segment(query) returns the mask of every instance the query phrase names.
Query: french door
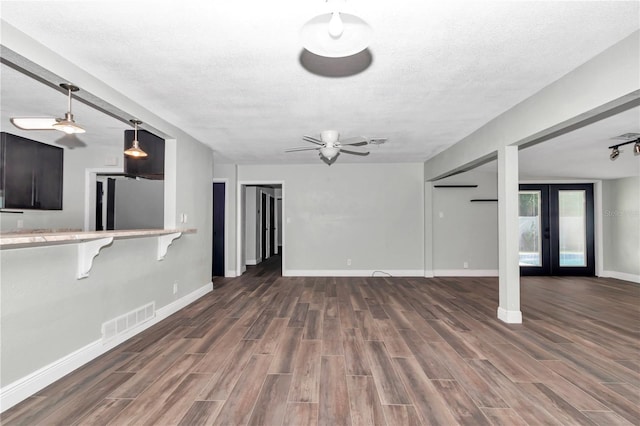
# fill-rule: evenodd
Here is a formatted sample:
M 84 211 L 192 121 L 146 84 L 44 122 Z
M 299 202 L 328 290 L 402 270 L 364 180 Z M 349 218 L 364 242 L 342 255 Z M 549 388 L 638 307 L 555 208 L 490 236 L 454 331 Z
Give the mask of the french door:
M 595 271 L 594 241 L 593 184 L 568 184 L 546 185 L 521 184 L 519 194 L 519 229 L 520 233 L 519 254 L 521 275 L 560 275 L 593 276 Z

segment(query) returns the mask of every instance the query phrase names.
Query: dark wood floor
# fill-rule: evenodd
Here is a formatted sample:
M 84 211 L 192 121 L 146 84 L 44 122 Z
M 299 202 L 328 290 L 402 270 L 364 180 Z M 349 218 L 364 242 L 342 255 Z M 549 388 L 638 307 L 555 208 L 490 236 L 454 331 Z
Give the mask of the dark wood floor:
M 511 425 L 611 425 L 640 423 L 639 286 L 627 282 L 592 278 L 523 278 L 522 283 L 523 325 L 507 325 L 496 320 L 497 278 L 281 278 L 277 257 L 235 279 L 218 279 L 214 292 L 2 414 L 3 425 L 107 424 L 346 425 L 416 425 L 420 424 Z

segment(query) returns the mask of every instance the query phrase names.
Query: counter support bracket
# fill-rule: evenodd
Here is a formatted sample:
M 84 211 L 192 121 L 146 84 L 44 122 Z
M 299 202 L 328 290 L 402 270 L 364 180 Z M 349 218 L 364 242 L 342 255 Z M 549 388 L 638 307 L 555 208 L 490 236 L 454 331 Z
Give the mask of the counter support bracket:
M 101 249 L 113 242 L 113 237 L 106 237 L 108 238 L 103 238 L 80 243 L 78 245 L 78 266 L 77 279 L 80 279 L 88 277 L 95 257 L 96 257 Z
M 169 247 L 175 239 L 179 238 L 182 234 L 181 232 L 178 232 L 159 236 L 158 239 L 158 247 L 157 260 L 159 261 L 164 259 L 167 253 Z

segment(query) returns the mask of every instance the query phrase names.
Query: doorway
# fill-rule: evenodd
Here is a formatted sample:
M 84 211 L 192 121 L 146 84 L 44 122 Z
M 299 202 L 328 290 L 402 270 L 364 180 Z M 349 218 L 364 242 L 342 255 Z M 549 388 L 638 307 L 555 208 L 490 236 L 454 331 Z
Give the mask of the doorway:
M 595 270 L 594 237 L 594 204 L 592 184 L 521 184 L 519 194 L 519 254 L 521 275 L 545 275 L 594 276 Z
M 213 232 L 212 253 L 213 257 L 212 266 L 212 276 L 225 276 L 225 256 L 224 252 L 225 242 L 224 236 L 225 222 L 225 182 L 213 182 Z

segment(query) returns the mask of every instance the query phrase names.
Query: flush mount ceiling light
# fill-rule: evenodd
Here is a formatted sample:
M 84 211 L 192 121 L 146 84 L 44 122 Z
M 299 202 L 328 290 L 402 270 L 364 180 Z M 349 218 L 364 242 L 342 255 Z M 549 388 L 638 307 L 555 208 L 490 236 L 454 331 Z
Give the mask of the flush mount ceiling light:
M 138 125 L 142 124 L 140 120 L 131 119 L 130 121 L 134 126 L 134 139 L 131 147 L 124 151 L 124 154 L 131 157 L 140 158 L 147 157 L 148 154 L 142 150 L 139 146 L 138 135 Z
M 10 118 L 10 122 L 16 127 L 23 130 L 52 130 L 54 125 L 57 123 L 57 119 L 50 117 L 14 117 Z
M 64 118 L 60 119 L 56 119 L 56 123 L 52 127 L 56 130 L 62 131 L 67 134 L 85 133 L 84 129 L 75 123 L 73 117 L 71 104 L 72 98 L 72 92 L 75 92 L 79 90 L 79 88 L 73 85 L 65 83 L 60 84 L 60 86 L 68 91 L 68 110 L 65 114 Z
M 363 20 L 357 16 L 335 10 L 331 13 L 316 16 L 303 25 L 300 34 L 303 46 L 307 50 L 317 55 L 326 57 L 335 58 L 345 57 L 354 55 L 362 51 L 368 47 L 372 31 L 370 26 Z
M 620 153 L 619 147 L 623 146 L 628 144 L 635 143 L 633 150 L 634 154 L 636 156 L 640 155 L 640 138 L 639 138 L 635 140 L 631 140 L 615 145 L 613 145 L 607 148 L 612 150 L 610 154 L 610 159 L 613 160 L 617 159 L 619 157 Z

